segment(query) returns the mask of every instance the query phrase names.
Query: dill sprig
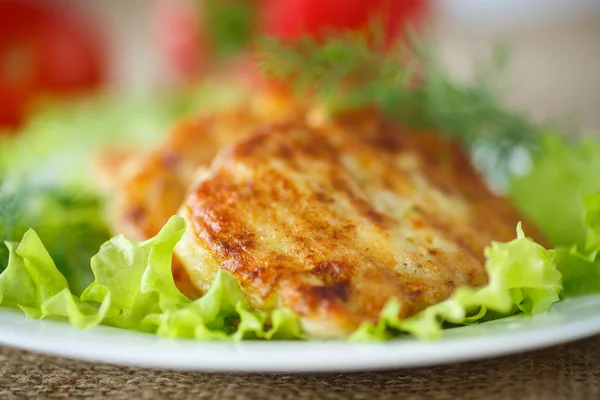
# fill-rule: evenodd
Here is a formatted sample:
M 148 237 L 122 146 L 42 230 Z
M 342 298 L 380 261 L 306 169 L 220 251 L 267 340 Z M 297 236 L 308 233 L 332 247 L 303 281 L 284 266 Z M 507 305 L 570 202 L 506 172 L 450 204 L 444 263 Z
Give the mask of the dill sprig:
M 496 53 L 494 68 L 470 83 L 457 83 L 444 72 L 434 47 L 421 43 L 411 34 L 409 44 L 391 50 L 383 45 L 379 35 L 359 33 L 332 35 L 326 40 L 320 41 L 307 37 L 294 42 L 283 42 L 270 38 L 264 39 L 259 47 L 259 68 L 266 77 L 287 82 L 293 91 L 299 94 L 312 96 L 332 112 L 366 106 L 375 106 L 391 119 L 408 126 L 432 130 L 449 139 L 458 140 L 473 151 L 484 150 L 486 155 L 480 159 L 478 165 L 486 175 L 501 185 L 502 176 L 510 169 L 511 158 L 516 148 L 535 150 L 538 145 L 537 129 L 522 116 L 505 108 L 497 90 L 492 83 L 490 74 L 506 63 L 505 49 L 501 48 Z

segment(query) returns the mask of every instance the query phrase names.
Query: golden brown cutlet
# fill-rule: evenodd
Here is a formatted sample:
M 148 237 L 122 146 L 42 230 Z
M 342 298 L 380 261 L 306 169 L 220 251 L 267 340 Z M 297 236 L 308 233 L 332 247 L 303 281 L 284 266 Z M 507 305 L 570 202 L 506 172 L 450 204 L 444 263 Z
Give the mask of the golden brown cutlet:
M 240 284 L 251 305 L 260 309 L 286 307 L 298 314 L 307 333 L 323 337 L 345 337 L 364 321 L 375 321 L 385 303 L 392 297 L 401 301 L 401 316 L 409 316 L 448 297 L 459 286 L 480 286 L 486 283 L 483 249 L 493 240 L 506 241 L 514 237 L 516 224 L 521 218 L 506 200 L 492 194 L 470 164 L 468 156 L 455 144 L 441 142 L 439 136 L 426 133 L 411 133 L 385 122 L 374 113 L 365 112 L 347 116 L 337 121 L 310 128 L 303 120 L 259 129 L 250 135 L 238 140 L 217 156 L 211 167 L 203 172 L 189 193 L 180 212 L 188 222 L 188 229 L 175 251 L 199 292 L 207 291 L 217 270 L 224 267 Z

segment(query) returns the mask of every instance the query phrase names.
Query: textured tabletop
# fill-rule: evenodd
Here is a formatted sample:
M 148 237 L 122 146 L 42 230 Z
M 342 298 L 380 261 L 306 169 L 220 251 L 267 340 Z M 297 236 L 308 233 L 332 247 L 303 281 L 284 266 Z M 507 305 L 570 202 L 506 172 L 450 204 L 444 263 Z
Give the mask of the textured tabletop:
M 212 399 L 401 399 L 405 400 L 421 398 L 434 399 L 600 399 L 600 335 L 592 338 L 544 350 L 496 359 L 437 367 L 378 372 L 335 374 L 229 374 L 180 372 L 130 368 L 74 361 L 56 357 L 44 356 L 0 346 L 0 399 L 43 398 L 102 398 L 183 399 L 187 398 Z

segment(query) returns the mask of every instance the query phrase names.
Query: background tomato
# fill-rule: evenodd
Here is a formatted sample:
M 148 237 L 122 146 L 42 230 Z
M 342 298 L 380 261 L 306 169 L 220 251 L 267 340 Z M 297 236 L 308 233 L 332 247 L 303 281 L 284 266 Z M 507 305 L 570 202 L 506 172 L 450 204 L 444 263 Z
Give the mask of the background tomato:
M 189 82 L 197 78 L 206 66 L 206 46 L 200 22 L 200 11 L 196 4 L 188 1 L 172 0 L 158 0 L 155 5 L 153 23 L 156 32 L 157 40 L 161 50 L 165 56 L 172 75 L 180 81 Z
M 59 2 L 28 0 L 0 0 L 0 126 L 16 127 L 22 122 L 31 103 L 41 95 L 74 94 L 96 89 L 105 80 L 106 72 L 101 44 L 93 23 L 84 15 Z
M 418 18 L 425 8 L 425 1 L 420 0 L 267 0 L 262 0 L 261 24 L 264 31 L 271 35 L 285 39 L 294 39 L 307 34 L 320 38 L 331 30 L 355 30 L 363 28 L 372 20 L 377 17 L 381 18 L 387 39 L 390 40 L 398 34 L 404 23 Z

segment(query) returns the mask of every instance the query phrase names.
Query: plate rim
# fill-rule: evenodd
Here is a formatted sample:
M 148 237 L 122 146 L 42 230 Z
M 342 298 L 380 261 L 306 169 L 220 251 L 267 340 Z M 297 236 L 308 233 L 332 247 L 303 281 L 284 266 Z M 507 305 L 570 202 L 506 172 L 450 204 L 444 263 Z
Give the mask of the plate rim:
M 362 343 L 338 341 L 212 342 L 200 342 L 192 340 L 170 340 L 147 334 L 103 326 L 87 331 L 78 330 L 65 322 L 28 319 L 17 310 L 0 307 L 0 318 L 10 323 L 0 325 L 0 344 L 49 355 L 85 361 L 132 367 L 204 372 L 291 373 L 350 372 L 422 367 L 486 359 L 540 349 L 588 337 L 600 333 L 600 314 L 558 324 L 552 328 L 535 326 L 515 331 L 499 331 L 493 334 L 476 335 L 472 337 L 444 338 L 434 342 L 425 342 L 409 338 L 380 343 Z M 168 357 L 171 351 L 178 357 Z M 281 357 L 273 357 L 278 351 Z M 591 296 L 600 299 L 600 295 Z M 523 319 L 536 318 L 530 316 Z

